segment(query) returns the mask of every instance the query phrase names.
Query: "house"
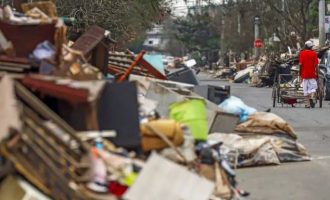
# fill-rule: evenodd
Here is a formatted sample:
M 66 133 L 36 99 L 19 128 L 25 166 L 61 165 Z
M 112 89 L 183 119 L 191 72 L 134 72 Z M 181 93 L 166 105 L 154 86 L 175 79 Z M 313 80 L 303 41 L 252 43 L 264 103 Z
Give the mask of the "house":
M 148 51 L 163 52 L 164 52 L 169 41 L 169 39 L 167 35 L 165 34 L 163 25 L 154 25 L 153 28 L 147 31 L 147 37 L 143 45 L 143 48 Z

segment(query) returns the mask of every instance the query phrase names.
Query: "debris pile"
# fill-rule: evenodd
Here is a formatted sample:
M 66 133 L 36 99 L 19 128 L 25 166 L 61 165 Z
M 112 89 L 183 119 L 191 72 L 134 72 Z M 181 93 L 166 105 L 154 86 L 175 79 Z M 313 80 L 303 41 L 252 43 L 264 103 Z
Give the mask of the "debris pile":
M 279 164 L 283 162 L 308 161 L 311 159 L 306 150 L 297 140 L 297 136 L 293 128 L 284 120 L 280 117 L 272 113 L 264 112 L 258 112 L 253 108 L 246 105 L 238 98 L 231 97 L 221 104 L 219 106 L 231 113 L 237 114 L 240 118 L 241 123 L 236 126 L 234 131 L 231 134 L 217 133 L 210 134 L 208 138 L 209 140 L 222 141 L 224 144 L 224 148 L 227 148 L 226 152 L 230 152 L 234 155 L 235 159 L 232 160 L 232 165 L 236 167 L 243 167 L 260 165 Z
M 179 198 L 186 200 L 230 199 L 249 195 L 238 187 L 234 168 L 292 161 L 301 161 L 310 159 L 305 149 L 297 142 L 294 130 L 282 119 L 270 113 L 260 113 L 241 102 L 231 105 L 234 98 L 230 96 L 230 87 L 200 86 L 179 82 L 182 70 L 169 77 L 157 56 L 148 55 L 143 51 L 137 55 L 127 52 L 110 51 L 110 46 L 114 41 L 108 31 L 93 25 L 76 41 L 70 47 L 66 39 L 66 28 L 57 16 L 55 4 L 48 2 L 23 4 L 24 14 L 15 12 L 8 6 L 3 9 L 3 16 L 0 20 L 0 70 L 4 73 L 0 75 L 0 175 L 0 199 L 93 199 L 97 200 L 108 199 L 146 200 Z M 13 191 L 9 186 L 19 188 L 22 198 L 15 196 L 17 191 Z
M 252 86 L 257 87 L 272 87 L 277 79 L 279 74 L 288 76 L 280 83 L 287 83 L 292 84 L 299 73 L 299 66 L 298 55 L 287 54 L 283 54 L 280 58 L 276 57 L 268 56 L 259 57 L 261 58 L 257 61 L 242 61 L 238 63 L 233 63 L 228 67 L 221 67 L 217 70 L 209 71 L 213 76 L 215 78 L 226 79 L 231 80 L 235 83 L 246 83 Z M 318 54 L 318 58 L 322 58 L 323 54 L 329 49 L 329 45 L 321 48 L 315 49 Z

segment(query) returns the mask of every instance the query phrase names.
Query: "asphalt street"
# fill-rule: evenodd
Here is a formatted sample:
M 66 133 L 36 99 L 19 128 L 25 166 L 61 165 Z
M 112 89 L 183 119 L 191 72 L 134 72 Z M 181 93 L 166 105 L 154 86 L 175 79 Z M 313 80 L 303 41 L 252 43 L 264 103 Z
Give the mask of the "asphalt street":
M 247 199 L 256 200 L 330 200 L 330 109 L 329 102 L 325 102 L 324 108 L 307 109 L 302 106 L 294 108 L 280 105 L 274 109 L 272 107 L 271 94 L 271 88 L 255 88 L 245 84 L 237 84 L 229 83 L 224 81 L 214 80 L 205 75 L 200 75 L 201 84 L 222 85 L 231 84 L 232 95 L 239 97 L 247 104 L 261 111 L 272 108 L 272 112 L 277 114 L 290 123 L 296 131 L 298 136 L 298 141 L 304 145 L 312 156 L 312 161 L 308 162 L 288 163 L 277 166 L 272 166 L 238 169 L 238 180 L 241 188 L 251 192 L 251 196 Z

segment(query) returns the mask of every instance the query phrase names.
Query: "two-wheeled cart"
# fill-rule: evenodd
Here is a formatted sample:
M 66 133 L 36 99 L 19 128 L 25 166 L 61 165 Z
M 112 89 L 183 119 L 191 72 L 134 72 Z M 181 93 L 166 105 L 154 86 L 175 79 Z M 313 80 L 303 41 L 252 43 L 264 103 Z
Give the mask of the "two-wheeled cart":
M 274 82 L 273 89 L 272 93 L 273 107 L 276 107 L 278 105 L 282 105 L 286 104 L 295 107 L 296 104 L 300 104 L 304 103 L 305 99 L 303 92 L 302 83 L 297 70 L 296 72 L 291 74 L 292 75 L 284 74 L 277 74 L 275 79 Z M 318 103 L 320 108 L 322 108 L 323 99 L 324 95 L 324 88 L 323 79 L 318 76 L 317 80 L 318 88 L 316 92 L 316 102 L 311 106 L 313 107 Z M 287 80 L 292 79 L 289 81 Z

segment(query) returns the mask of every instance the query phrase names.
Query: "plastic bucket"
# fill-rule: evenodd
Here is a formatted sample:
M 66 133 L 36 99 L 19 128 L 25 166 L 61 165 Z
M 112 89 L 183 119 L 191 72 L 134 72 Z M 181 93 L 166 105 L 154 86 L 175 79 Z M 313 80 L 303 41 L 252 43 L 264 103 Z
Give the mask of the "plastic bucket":
M 205 104 L 204 100 L 198 99 L 194 99 L 190 100 L 186 100 L 181 102 L 175 103 L 170 106 L 170 118 L 185 125 L 189 127 L 189 129 L 193 136 L 196 140 L 201 140 L 205 141 L 207 140 L 208 132 L 208 128 L 206 112 Z

